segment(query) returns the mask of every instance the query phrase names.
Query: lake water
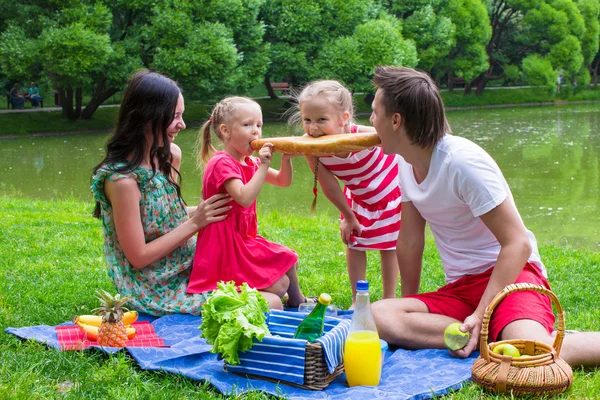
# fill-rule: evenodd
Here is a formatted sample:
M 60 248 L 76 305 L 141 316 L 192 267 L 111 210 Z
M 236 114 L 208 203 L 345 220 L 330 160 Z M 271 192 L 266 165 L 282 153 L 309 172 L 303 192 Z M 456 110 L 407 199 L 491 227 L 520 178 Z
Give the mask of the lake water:
M 505 175 L 525 224 L 537 237 L 539 242 L 600 250 L 600 104 L 471 110 L 449 112 L 448 117 L 455 134 L 475 141 L 494 157 Z M 32 137 L 0 140 L 0 194 L 16 193 L 38 199 L 54 199 L 72 196 L 90 202 L 89 180 L 92 167 L 102 159 L 107 134 L 86 134 L 45 137 Z M 312 175 L 303 158 L 296 158 L 294 162 L 294 181 L 290 188 L 279 188 L 266 184 L 259 198 L 259 214 L 273 209 L 308 216 L 312 197 Z M 202 178 L 195 167 L 192 149 L 197 129 L 189 129 L 180 133 L 176 140 L 184 153 L 182 168 L 184 198 L 191 205 L 198 201 Z M 294 134 L 285 123 L 266 122 L 263 136 L 286 136 Z M 336 218 L 337 212 L 321 193 L 316 211 Z M 273 164 L 276 168 L 280 159 L 277 155 Z

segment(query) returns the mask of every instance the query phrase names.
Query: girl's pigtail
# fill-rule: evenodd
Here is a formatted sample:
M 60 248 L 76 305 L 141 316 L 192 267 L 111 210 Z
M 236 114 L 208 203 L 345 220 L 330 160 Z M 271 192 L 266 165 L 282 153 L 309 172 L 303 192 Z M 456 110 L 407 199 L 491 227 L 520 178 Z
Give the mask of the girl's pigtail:
M 316 212 L 316 208 L 318 189 L 318 170 L 320 161 L 318 156 L 315 162 L 314 178 L 313 189 L 313 194 L 314 196 L 310 211 L 310 216 L 314 216 Z
M 202 126 L 198 140 L 198 147 L 200 148 L 200 152 L 198 162 L 198 166 L 201 168 L 208 163 L 210 159 L 216 151 L 211 142 L 211 133 L 212 117 Z

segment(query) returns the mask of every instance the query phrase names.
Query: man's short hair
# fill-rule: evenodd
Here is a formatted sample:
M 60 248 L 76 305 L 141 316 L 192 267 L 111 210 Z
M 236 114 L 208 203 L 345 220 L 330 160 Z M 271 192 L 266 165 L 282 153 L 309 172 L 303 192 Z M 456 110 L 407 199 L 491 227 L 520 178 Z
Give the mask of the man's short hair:
M 426 73 L 403 67 L 377 66 L 373 81 L 374 85 L 381 90 L 380 94 L 383 107 L 387 116 L 398 112 L 404 120 L 407 137 L 414 144 L 424 148 L 431 148 L 447 133 L 451 133 L 450 127 L 446 119 L 443 102 L 438 89 L 433 80 Z

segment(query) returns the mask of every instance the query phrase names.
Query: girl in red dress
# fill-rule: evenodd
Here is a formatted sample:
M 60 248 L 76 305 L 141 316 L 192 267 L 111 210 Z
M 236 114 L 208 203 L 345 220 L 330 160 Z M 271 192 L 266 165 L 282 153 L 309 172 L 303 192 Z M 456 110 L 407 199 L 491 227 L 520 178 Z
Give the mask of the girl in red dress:
M 250 142 L 261 137 L 262 115 L 260 106 L 253 100 L 243 97 L 229 97 L 216 104 L 209 120 L 203 126 L 199 140 L 201 147 L 201 162 L 206 165 L 203 181 L 203 197 L 207 198 L 217 193 L 227 193 L 232 199 L 230 215 L 223 221 L 216 222 L 199 231 L 196 250 L 188 290 L 189 294 L 215 290 L 218 281 L 234 281 L 237 286 L 245 282 L 250 286 L 260 290 L 273 308 L 282 308 L 281 299 L 287 291 L 289 296 L 286 306 L 295 307 L 306 300 L 299 287 L 297 273 L 298 254 L 287 247 L 268 241 L 257 234 L 256 198 L 265 182 L 279 186 L 290 186 L 292 179 L 291 157 L 283 154 L 280 171 L 270 168 L 273 144 L 265 144 L 260 150 L 257 157 L 252 157 L 253 152 Z M 223 151 L 216 152 L 211 143 L 211 130 L 223 143 Z

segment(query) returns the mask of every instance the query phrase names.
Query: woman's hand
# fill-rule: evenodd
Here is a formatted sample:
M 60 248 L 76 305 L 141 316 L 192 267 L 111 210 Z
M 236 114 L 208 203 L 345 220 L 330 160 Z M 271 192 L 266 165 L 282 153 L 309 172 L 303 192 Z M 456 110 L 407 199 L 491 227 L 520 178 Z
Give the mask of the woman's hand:
M 233 206 L 229 205 L 231 198 L 228 193 L 220 193 L 212 196 L 208 199 L 200 201 L 195 211 L 190 219 L 197 226 L 197 230 L 199 230 L 211 223 L 224 220 Z
M 361 227 L 356 217 L 352 214 L 351 218 L 345 218 L 341 221 L 340 228 L 341 237 L 344 244 L 348 245 L 352 245 L 352 235 L 359 236 L 362 231 Z

